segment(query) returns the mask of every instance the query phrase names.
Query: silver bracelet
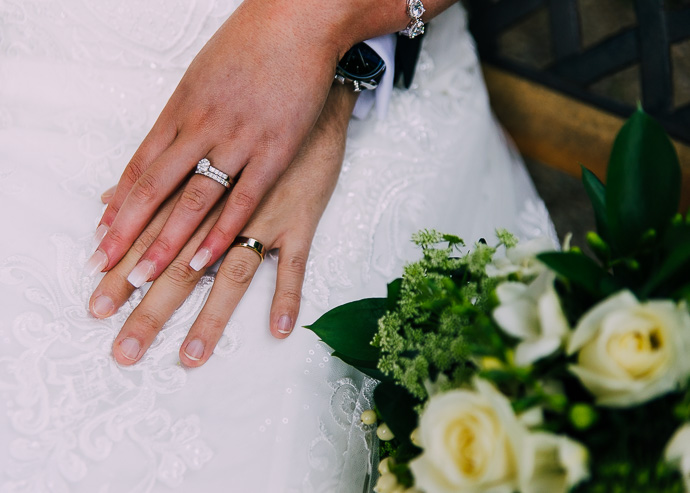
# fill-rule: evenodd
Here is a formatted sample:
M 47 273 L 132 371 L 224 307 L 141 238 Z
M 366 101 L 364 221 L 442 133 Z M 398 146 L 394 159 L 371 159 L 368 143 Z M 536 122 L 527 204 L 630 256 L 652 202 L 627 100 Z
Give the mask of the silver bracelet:
M 406 0 L 407 4 L 407 13 L 411 20 L 406 28 L 398 33 L 411 38 L 413 38 L 424 33 L 424 24 L 421 18 L 425 11 L 425 9 L 421 0 Z

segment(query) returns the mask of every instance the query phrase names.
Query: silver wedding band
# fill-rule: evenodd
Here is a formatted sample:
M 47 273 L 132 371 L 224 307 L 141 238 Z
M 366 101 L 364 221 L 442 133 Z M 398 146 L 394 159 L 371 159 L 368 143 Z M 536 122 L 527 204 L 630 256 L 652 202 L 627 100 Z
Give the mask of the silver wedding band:
M 227 189 L 230 189 L 233 183 L 233 181 L 228 174 L 225 173 L 211 165 L 210 161 L 206 158 L 201 159 L 196 166 L 195 174 L 199 174 L 207 177 L 213 180 L 222 185 Z

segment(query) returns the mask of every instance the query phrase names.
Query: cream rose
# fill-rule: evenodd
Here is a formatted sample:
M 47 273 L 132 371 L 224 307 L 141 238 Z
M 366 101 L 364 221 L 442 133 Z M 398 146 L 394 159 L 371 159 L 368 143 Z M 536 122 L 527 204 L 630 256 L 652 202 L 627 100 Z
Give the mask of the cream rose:
M 684 304 L 677 304 L 669 300 L 640 303 L 630 291 L 623 291 L 610 297 L 594 307 L 581 318 L 569 341 L 568 354 L 578 353 L 578 363 L 569 368 L 596 398 L 599 405 L 615 407 L 626 407 L 641 403 L 670 391 L 686 381 L 690 372 L 690 316 Z
M 528 285 L 516 282 L 504 282 L 497 287 L 496 292 L 500 305 L 493 311 L 493 317 L 497 324 L 508 334 L 521 340 L 516 348 L 515 357 L 515 363 L 519 366 L 527 366 L 542 358 L 551 355 L 564 345 L 564 341 L 571 330 L 564 314 L 557 294 L 554 287 L 555 273 L 546 270 Z
M 665 460 L 677 466 L 682 475 L 685 487 L 685 492 L 690 491 L 690 424 L 686 424 L 679 428 L 671 439 L 665 450 Z
M 419 438 L 424 453 L 409 463 L 415 479 L 415 486 L 428 493 L 475 493 L 487 491 L 511 493 L 517 489 L 521 475 L 526 478 L 530 471 L 520 469 L 524 465 L 530 466 L 523 460 L 528 443 L 528 432 L 515 415 L 507 398 L 501 394 L 485 381 L 477 379 L 475 383 L 476 391 L 464 390 L 454 390 L 432 396 L 420 419 Z
M 475 390 L 454 390 L 432 396 L 420 420 L 418 437 L 424 452 L 410 463 L 416 487 L 427 493 L 510 493 L 517 491 L 524 493 L 564 493 L 587 476 L 587 453 L 583 446 L 565 437 L 542 432 L 530 433 L 528 423 L 537 424 L 541 422 L 539 410 L 535 409 L 521 417 L 515 415 L 508 399 L 486 381 L 475 379 Z

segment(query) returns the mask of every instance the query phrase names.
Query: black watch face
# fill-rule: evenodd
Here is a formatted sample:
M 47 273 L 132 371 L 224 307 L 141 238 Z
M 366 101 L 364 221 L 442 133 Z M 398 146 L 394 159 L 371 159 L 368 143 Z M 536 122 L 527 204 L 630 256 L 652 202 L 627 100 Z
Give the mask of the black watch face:
M 355 80 L 372 78 L 378 74 L 385 67 L 385 63 L 377 53 L 365 43 L 358 43 L 349 50 L 338 64 L 344 75 L 349 78 Z

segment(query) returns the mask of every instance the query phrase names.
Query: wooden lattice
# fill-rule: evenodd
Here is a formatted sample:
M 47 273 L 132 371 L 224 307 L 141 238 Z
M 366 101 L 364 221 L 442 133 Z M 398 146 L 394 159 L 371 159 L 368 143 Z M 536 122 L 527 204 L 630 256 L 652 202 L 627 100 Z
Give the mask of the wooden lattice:
M 625 118 L 634 110 L 634 102 L 623 100 L 594 90 L 599 82 L 613 74 L 635 67 L 635 83 L 639 85 L 638 96 L 645 110 L 656 117 L 676 139 L 690 143 L 690 101 L 678 96 L 679 87 L 678 80 L 690 86 L 690 73 L 688 59 L 682 65 L 673 58 L 674 46 L 682 46 L 684 53 L 690 53 L 690 0 L 616 0 L 615 7 L 633 20 L 631 24 L 618 29 L 593 43 L 583 43 L 582 24 L 583 9 L 594 4 L 580 0 L 468 0 L 470 15 L 470 27 L 476 39 L 480 56 L 485 62 L 551 88 Z M 547 47 L 548 55 L 542 63 L 528 63 L 506 50 L 501 40 L 504 34 L 530 17 L 538 14 L 545 20 L 542 44 Z M 541 35 L 536 29 L 533 35 Z M 610 0 L 597 0 L 603 3 Z

